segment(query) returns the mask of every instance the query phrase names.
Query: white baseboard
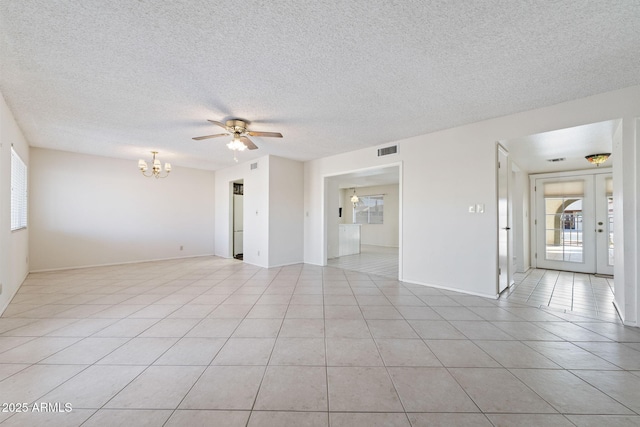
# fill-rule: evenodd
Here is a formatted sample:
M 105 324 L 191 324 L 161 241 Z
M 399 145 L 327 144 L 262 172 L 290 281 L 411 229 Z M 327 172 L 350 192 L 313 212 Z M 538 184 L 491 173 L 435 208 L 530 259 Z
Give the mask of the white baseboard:
M 20 282 L 20 283 L 13 292 L 11 296 L 10 297 L 2 307 L 0 307 L 0 316 L 2 316 L 2 315 L 7 308 L 11 302 L 12 300 L 18 292 L 20 288 L 26 279 L 28 274 L 29 273 L 27 273 Z
M 161 258 L 150 259 L 144 260 L 126 261 L 100 264 L 84 265 L 61 267 L 46 269 L 32 270 L 28 273 L 34 273 L 49 272 L 67 270 L 80 269 L 112 266 L 132 264 L 137 264 L 149 262 L 163 261 L 181 259 L 196 258 L 198 257 L 215 256 L 215 255 L 211 253 L 201 254 L 177 257 Z
M 498 299 L 500 295 L 494 294 L 487 294 L 479 293 L 445 286 L 430 284 L 406 279 L 401 282 L 412 284 L 430 287 L 451 291 L 462 293 L 468 295 L 476 296 L 486 298 L 494 299 Z

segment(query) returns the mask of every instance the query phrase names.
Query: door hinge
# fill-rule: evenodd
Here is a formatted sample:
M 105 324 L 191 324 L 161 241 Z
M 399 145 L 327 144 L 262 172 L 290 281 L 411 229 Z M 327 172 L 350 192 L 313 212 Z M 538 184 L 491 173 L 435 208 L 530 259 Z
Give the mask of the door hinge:
M 537 190 L 537 186 L 534 186 L 534 192 L 538 191 Z
M 537 225 L 537 219 L 534 220 L 534 225 Z
M 534 258 L 538 259 L 537 258 L 537 253 L 535 253 Z
M 499 272 L 498 270 L 499 275 L 501 275 L 501 268 L 499 268 Z

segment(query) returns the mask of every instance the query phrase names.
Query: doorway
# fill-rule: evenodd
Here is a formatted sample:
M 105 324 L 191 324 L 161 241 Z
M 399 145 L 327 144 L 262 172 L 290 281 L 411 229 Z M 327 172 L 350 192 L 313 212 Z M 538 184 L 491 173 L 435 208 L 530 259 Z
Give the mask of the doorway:
M 533 223 L 534 265 L 539 268 L 605 275 L 613 275 L 613 253 L 614 246 L 613 223 L 613 181 L 610 169 L 595 171 L 569 172 L 557 174 L 532 175 L 531 180 L 535 217 Z
M 401 262 L 402 258 L 402 197 L 401 168 L 400 164 L 366 169 L 324 177 L 324 189 L 325 265 L 401 280 L 402 274 Z
M 233 258 L 240 260 L 243 260 L 244 222 L 244 205 L 243 201 L 244 191 L 244 185 L 243 180 L 240 180 L 232 182 L 232 201 L 231 205 L 232 209 L 232 250 Z

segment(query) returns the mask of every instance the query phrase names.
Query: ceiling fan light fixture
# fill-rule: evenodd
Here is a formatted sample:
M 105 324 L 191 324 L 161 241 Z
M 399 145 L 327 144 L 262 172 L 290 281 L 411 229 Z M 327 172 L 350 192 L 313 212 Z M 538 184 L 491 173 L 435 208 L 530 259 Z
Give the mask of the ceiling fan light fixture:
M 269 137 L 282 138 L 282 133 L 276 132 L 252 131 L 247 128 L 248 122 L 238 119 L 231 119 L 224 123 L 213 120 L 207 120 L 212 123 L 226 130 L 226 133 L 222 133 L 191 138 L 195 140 L 202 140 L 221 137 L 224 136 L 232 136 L 233 138 L 230 142 L 226 144 L 228 148 L 234 152 L 234 159 L 236 159 L 235 152 L 240 151 L 244 151 L 245 149 L 254 150 L 258 148 L 255 144 L 249 137 Z
M 239 139 L 239 135 L 238 134 L 234 134 L 234 138 L 227 145 L 228 148 L 233 151 L 243 151 L 247 148 L 245 144 Z
M 593 154 L 585 156 L 586 160 L 593 164 L 594 164 L 598 167 L 603 163 L 607 161 L 611 154 L 612 153 L 600 153 L 598 154 Z

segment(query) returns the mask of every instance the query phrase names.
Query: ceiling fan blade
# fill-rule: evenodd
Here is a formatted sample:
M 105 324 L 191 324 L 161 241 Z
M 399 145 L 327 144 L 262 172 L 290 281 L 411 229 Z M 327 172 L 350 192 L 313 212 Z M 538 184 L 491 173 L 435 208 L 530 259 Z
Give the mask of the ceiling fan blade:
M 274 137 L 281 138 L 284 136 L 280 133 L 276 132 L 266 132 L 254 131 L 250 131 L 246 133 L 251 136 L 270 137 Z
M 226 136 L 230 134 L 226 133 L 222 133 L 220 134 L 210 135 L 197 137 L 191 138 L 194 140 L 200 140 L 214 138 L 222 136 Z
M 249 138 L 245 136 L 242 136 L 238 138 L 240 139 L 238 140 L 242 141 L 249 150 L 253 150 L 258 148 Z
M 223 123 L 213 120 L 208 120 L 208 121 L 225 129 L 227 129 L 227 126 Z

